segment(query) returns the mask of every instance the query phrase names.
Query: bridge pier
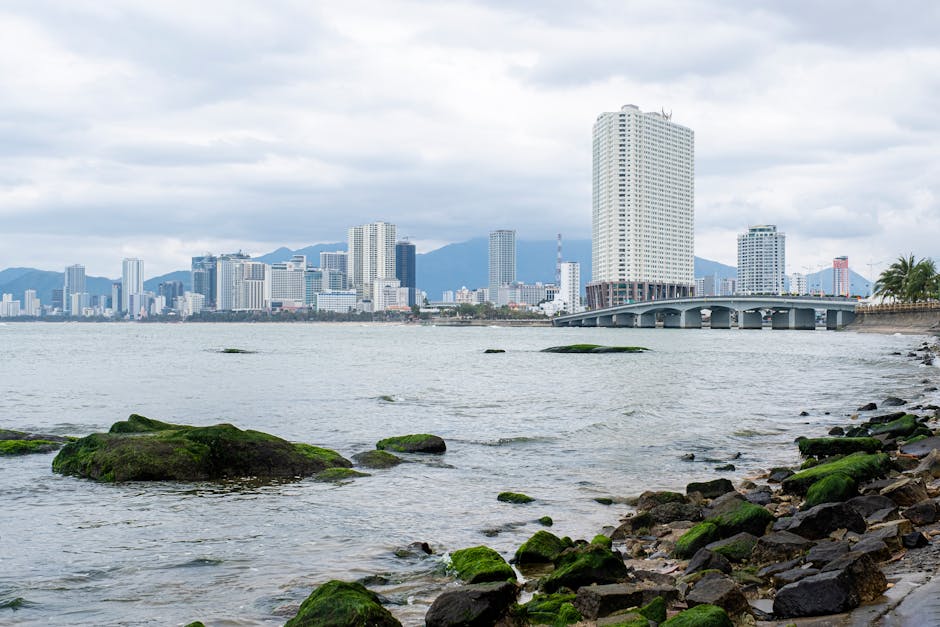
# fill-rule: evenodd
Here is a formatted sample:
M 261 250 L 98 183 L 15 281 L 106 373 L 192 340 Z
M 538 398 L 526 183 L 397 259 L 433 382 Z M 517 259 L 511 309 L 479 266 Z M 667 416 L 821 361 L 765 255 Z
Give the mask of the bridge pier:
M 792 308 L 788 310 L 775 311 L 772 316 L 772 329 L 777 330 L 815 330 L 815 311 L 812 309 L 800 309 Z
M 693 328 L 702 328 L 701 317 L 701 310 L 697 308 L 678 312 L 665 312 L 663 320 L 664 322 L 664 328 L 680 328 L 684 329 Z
M 594 327 L 598 326 L 598 317 L 589 317 L 581 319 L 581 327 Z
M 731 310 L 726 308 L 714 308 L 711 310 L 710 325 L 710 329 L 731 329 Z
M 636 314 L 628 313 L 618 313 L 613 316 L 614 320 L 614 326 L 619 327 L 632 327 L 636 326 Z
M 739 310 L 738 315 L 738 329 L 762 329 L 762 324 L 763 314 L 761 310 L 753 310 L 751 311 Z
M 598 316 L 596 319 L 596 326 L 601 327 L 612 327 L 616 326 L 614 321 L 614 317 L 611 313 L 611 315 Z
M 826 327 L 830 330 L 836 330 L 844 328 L 844 326 L 855 320 L 855 313 L 853 312 L 838 310 L 827 310 L 826 321 Z
M 656 328 L 656 313 L 642 313 L 637 316 L 637 326 L 640 328 Z

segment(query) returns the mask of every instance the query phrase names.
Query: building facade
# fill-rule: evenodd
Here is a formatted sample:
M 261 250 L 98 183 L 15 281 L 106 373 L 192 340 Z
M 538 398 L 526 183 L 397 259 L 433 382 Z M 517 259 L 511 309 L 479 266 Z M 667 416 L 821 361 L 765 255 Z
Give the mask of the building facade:
M 851 295 L 851 291 L 849 265 L 848 256 L 840 256 L 833 259 L 833 295 L 847 297 Z
M 86 282 L 85 269 L 84 265 L 76 264 L 66 268 L 62 295 L 63 311 L 66 315 L 71 315 L 72 311 L 73 295 L 85 293 L 87 288 L 85 286 Z M 76 312 L 75 315 L 80 315 L 80 312 Z
M 320 252 L 319 267 L 322 269 L 326 269 L 338 271 L 347 274 L 348 255 L 346 251 L 335 251 L 331 252 Z
M 785 234 L 777 231 L 776 225 L 759 225 L 749 227 L 748 231 L 738 236 L 738 277 L 737 293 L 744 295 L 773 294 L 783 294 L 785 290 Z
M 500 302 L 499 296 L 500 292 L 500 287 L 510 285 L 516 282 L 516 255 L 515 230 L 493 230 L 489 237 L 489 294 L 497 306 L 506 305 L 508 301 Z
M 307 270 L 306 255 L 294 255 L 289 261 L 272 264 L 270 272 L 271 276 L 271 300 L 279 302 L 282 308 L 295 308 L 304 306 L 306 301 L 306 284 L 305 277 Z
M 802 296 L 808 294 L 808 284 L 806 275 L 801 273 L 794 273 L 790 275 L 790 293 Z
M 395 251 L 396 253 L 396 278 L 399 280 L 401 288 L 408 289 L 408 306 L 414 306 L 416 302 L 416 248 L 414 244 L 408 241 L 400 241 L 396 243 Z
M 144 263 L 142 259 L 136 258 L 125 258 L 122 263 L 122 297 L 121 312 L 127 312 L 134 313 L 134 309 L 130 307 L 130 300 L 132 295 L 137 294 L 141 294 L 145 291 L 143 287 L 144 281 Z
M 369 299 L 372 293 L 372 285 L 375 280 L 395 278 L 395 256 L 396 226 L 382 221 L 353 227 L 348 230 L 348 275 L 349 287 L 356 290 L 360 299 Z
M 230 311 L 235 309 L 237 292 L 240 288 L 240 282 L 243 275 L 242 263 L 251 259 L 249 255 L 239 252 L 240 253 L 224 254 L 216 258 L 216 309 L 220 311 Z
M 216 256 L 209 254 L 202 256 L 192 257 L 191 266 L 192 283 L 193 293 L 203 294 L 204 300 L 202 307 L 211 309 L 216 307 L 217 281 L 217 266 L 218 260 Z
M 635 105 L 626 105 L 618 112 L 606 112 L 599 115 L 593 129 L 592 246 L 592 277 L 587 289 L 588 308 L 596 309 L 631 302 L 691 296 L 694 288 L 694 133 L 690 128 L 672 122 L 670 114 L 640 111 Z

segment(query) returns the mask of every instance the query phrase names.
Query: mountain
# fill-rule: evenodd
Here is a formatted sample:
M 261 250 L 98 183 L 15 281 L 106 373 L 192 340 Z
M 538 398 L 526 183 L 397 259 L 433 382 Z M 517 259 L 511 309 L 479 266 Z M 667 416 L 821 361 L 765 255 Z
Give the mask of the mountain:
M 807 274 L 807 285 L 809 290 L 813 292 L 821 291 L 826 294 L 831 294 L 833 291 L 833 270 L 828 268 L 812 274 Z M 868 296 L 871 290 L 872 281 L 850 269 L 850 295 Z
M 319 266 L 319 256 L 321 252 L 345 251 L 348 245 L 344 242 L 341 243 L 331 243 L 317 244 L 294 250 L 284 247 L 279 248 L 276 250 L 252 259 L 270 264 L 287 261 L 294 255 L 305 255 L 309 264 L 315 266 Z
M 736 278 L 737 274 L 737 267 L 730 266 L 713 261 L 698 257 L 694 257 L 694 276 L 698 278 L 715 275 L 720 279 L 731 278 Z
M 148 279 L 144 283 L 144 290 L 152 292 L 157 295 L 160 283 L 171 281 L 178 281 L 182 282 L 185 291 L 191 291 L 192 285 L 191 272 L 188 270 L 180 270 Z
M 14 299 L 23 302 L 25 289 L 35 289 L 42 304 L 47 305 L 52 303 L 52 290 L 57 289 L 62 289 L 64 284 L 64 273 L 27 268 L 12 268 L 0 272 L 0 293 L 11 293 Z M 111 295 L 111 285 L 116 280 L 100 277 L 86 276 L 86 290 L 90 295 Z M 11 276 L 16 276 L 11 280 L 5 280 Z M 10 270 L 15 271 L 11 275 Z

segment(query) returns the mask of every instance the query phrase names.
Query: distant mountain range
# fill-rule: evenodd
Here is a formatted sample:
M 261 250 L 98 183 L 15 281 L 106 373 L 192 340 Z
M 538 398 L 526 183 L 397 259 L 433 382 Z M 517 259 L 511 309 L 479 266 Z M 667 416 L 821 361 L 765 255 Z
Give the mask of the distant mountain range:
M 430 300 L 439 300 L 445 290 L 457 290 L 464 286 L 472 289 L 488 286 L 488 238 L 476 238 L 466 241 L 447 245 L 433 251 L 416 255 L 416 271 L 419 289 L 426 291 Z M 555 240 L 517 241 L 517 279 L 529 283 L 554 281 L 557 245 Z M 35 289 L 43 304 L 51 303 L 53 289 L 61 289 L 64 280 L 63 273 L 29 268 L 16 267 L 0 271 L 0 293 L 12 293 L 14 299 L 22 300 L 25 289 Z M 318 265 L 320 252 L 346 250 L 346 242 L 313 245 L 294 250 L 283 247 L 255 258 L 266 263 L 275 263 L 287 260 L 295 254 L 306 255 L 309 263 Z M 591 240 L 568 240 L 563 242 L 563 260 L 581 263 L 582 290 L 591 277 Z M 695 256 L 695 277 L 716 275 L 720 278 L 736 277 L 736 268 Z M 181 281 L 187 290 L 191 290 L 191 275 L 189 270 L 180 270 L 146 280 L 144 286 L 147 291 L 157 292 L 159 283 L 167 281 Z M 826 269 L 807 276 L 809 289 L 831 293 L 833 283 L 832 270 Z M 86 288 L 90 294 L 110 294 L 112 282 L 121 280 L 88 276 L 86 280 Z M 850 270 L 851 293 L 864 295 L 868 293 L 870 280 Z

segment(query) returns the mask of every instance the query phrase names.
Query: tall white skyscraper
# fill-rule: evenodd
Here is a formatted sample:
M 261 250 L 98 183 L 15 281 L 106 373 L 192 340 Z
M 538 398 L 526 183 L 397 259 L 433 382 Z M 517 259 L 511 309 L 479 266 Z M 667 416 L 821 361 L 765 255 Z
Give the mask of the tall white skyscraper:
M 348 273 L 347 267 L 348 261 L 348 253 L 345 251 L 336 251 L 332 252 L 320 252 L 320 269 L 336 270 L 344 273 Z
M 802 296 L 808 294 L 808 284 L 806 275 L 802 273 L 794 273 L 790 275 L 790 293 Z
M 499 286 L 516 282 L 516 257 L 515 230 L 493 230 L 489 237 L 489 290 L 490 298 L 498 305 L 503 305 L 507 302 L 499 302 Z
M 373 289 L 372 284 L 376 279 L 394 279 L 396 275 L 395 260 L 396 226 L 385 222 L 377 222 L 348 228 L 348 277 L 349 287 L 356 290 L 360 299 L 371 298 Z
M 777 231 L 776 225 L 757 225 L 749 227 L 748 232 L 738 235 L 738 274 L 737 293 L 742 295 L 763 294 L 784 294 L 785 260 L 785 234 Z
M 219 255 L 216 259 L 216 270 L 215 274 L 216 284 L 215 292 L 216 296 L 216 309 L 220 311 L 230 311 L 236 309 L 244 275 L 242 263 L 251 259 L 249 255 L 240 252 L 236 253 Z
M 565 311 L 572 313 L 576 313 L 582 310 L 581 304 L 580 291 L 580 263 L 574 262 L 562 262 L 559 266 L 560 270 L 559 275 L 560 285 L 556 300 L 561 300 Z
M 131 300 L 132 295 L 142 294 L 144 291 L 143 285 L 144 281 L 144 264 L 143 260 L 136 258 L 124 258 L 122 266 L 122 300 L 121 311 L 130 313 L 136 317 L 138 311 L 133 311 L 130 307 Z
M 599 308 L 630 302 L 690 296 L 694 286 L 694 131 L 671 121 L 671 114 L 640 111 L 635 105 L 626 105 L 618 112 L 606 112 L 599 115 L 593 129 L 592 260 L 592 280 L 587 287 L 588 307 Z
M 63 310 L 65 314 L 73 314 L 72 307 L 73 299 L 73 295 L 85 293 L 87 288 L 85 286 L 86 282 L 85 269 L 84 265 L 76 264 L 66 268 L 64 277 L 63 296 Z M 80 310 L 73 315 L 81 315 Z

